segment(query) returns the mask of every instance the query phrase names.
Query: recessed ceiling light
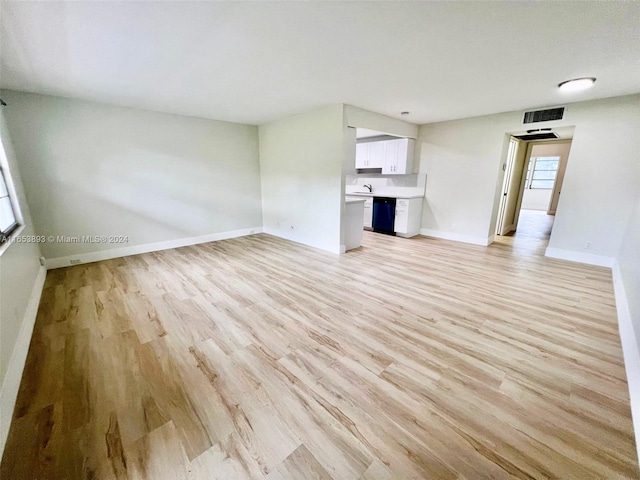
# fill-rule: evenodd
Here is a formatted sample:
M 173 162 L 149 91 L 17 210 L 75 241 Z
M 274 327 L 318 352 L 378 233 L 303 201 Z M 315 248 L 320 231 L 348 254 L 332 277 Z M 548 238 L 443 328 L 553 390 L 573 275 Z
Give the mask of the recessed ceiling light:
M 560 90 L 568 92 L 579 91 L 587 89 L 591 87 L 595 83 L 596 79 L 595 77 L 583 77 L 585 78 L 580 78 L 568 80 L 560 83 L 558 86 Z

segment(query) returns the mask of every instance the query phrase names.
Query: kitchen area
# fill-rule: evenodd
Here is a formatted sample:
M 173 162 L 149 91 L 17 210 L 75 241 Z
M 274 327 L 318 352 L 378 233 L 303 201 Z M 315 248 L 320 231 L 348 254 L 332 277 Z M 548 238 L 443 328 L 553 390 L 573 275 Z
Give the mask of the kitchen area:
M 420 233 L 422 210 L 426 184 L 426 174 L 418 174 L 415 156 L 415 139 L 391 135 L 384 132 L 361 128 L 357 128 L 354 170 L 345 177 L 345 206 L 346 226 L 345 247 L 347 251 L 360 246 L 363 230 L 370 230 L 377 233 L 409 238 Z

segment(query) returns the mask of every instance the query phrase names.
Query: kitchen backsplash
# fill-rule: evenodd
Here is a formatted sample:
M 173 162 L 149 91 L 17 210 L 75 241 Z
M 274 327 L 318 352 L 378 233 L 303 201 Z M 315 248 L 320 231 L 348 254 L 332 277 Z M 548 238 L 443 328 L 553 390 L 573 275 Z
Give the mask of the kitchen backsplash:
M 345 193 L 361 192 L 366 189 L 362 186 L 368 184 L 372 186 L 374 194 L 379 194 L 379 196 L 400 194 L 424 195 L 426 184 L 426 174 L 399 175 L 390 175 L 386 176 L 380 175 L 346 175 Z

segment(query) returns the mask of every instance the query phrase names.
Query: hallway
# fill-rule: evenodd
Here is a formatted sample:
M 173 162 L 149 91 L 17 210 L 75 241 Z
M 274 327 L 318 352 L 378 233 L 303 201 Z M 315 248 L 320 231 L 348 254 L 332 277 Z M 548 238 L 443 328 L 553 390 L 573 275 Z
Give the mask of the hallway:
M 496 235 L 494 243 L 513 247 L 513 251 L 519 254 L 534 255 L 544 256 L 549 240 L 555 217 L 539 210 L 528 210 L 522 209 L 520 215 L 517 226 L 517 230 L 506 235 Z

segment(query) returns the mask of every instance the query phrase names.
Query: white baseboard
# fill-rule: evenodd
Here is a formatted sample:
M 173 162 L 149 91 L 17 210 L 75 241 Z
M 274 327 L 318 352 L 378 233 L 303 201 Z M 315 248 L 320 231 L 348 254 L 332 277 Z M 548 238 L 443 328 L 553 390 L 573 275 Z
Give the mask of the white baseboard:
M 421 235 L 450 240 L 477 245 L 486 246 L 493 242 L 493 236 L 487 237 L 483 237 L 461 234 L 453 232 L 440 231 L 436 230 L 428 229 L 421 229 L 420 232 Z
M 41 267 L 36 278 L 14 347 L 0 392 L 0 457 L 2 456 L 8 435 L 19 388 L 31 339 L 46 275 L 46 269 Z
M 61 257 L 46 259 L 46 265 L 47 269 L 55 269 L 72 265 L 88 263 L 163 250 L 205 243 L 239 237 L 263 232 L 263 227 L 255 227 L 251 228 L 237 230 L 172 240 L 99 251 Z
M 597 266 L 600 266 L 612 268 L 615 262 L 615 258 L 606 256 L 585 253 L 555 248 L 548 247 L 545 252 L 545 256 L 552 258 L 560 259 Z
M 345 253 L 341 249 L 341 245 L 337 245 L 333 248 L 328 248 L 325 246 L 321 245 L 311 242 L 305 242 L 300 239 L 295 235 L 291 235 L 287 232 L 267 227 L 264 227 L 264 233 L 296 243 L 332 253 L 337 254 Z
M 630 398 L 631 411 L 635 435 L 638 458 L 640 458 L 640 352 L 638 342 L 635 333 L 622 276 L 617 262 L 615 262 L 612 271 L 615 296 L 618 319 L 619 332 L 623 351 L 624 361 Z

